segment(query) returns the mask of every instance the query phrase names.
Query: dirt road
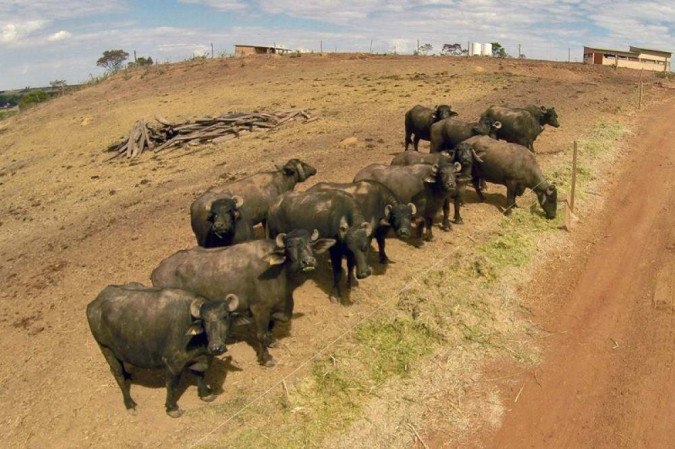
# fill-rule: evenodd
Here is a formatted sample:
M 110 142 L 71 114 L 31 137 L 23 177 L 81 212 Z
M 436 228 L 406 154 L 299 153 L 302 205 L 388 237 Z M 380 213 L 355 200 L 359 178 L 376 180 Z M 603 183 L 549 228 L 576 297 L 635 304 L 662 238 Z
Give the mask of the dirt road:
M 501 448 L 674 448 L 675 444 L 675 185 L 675 132 L 669 119 L 675 112 L 675 102 L 660 106 L 642 123 L 632 141 L 641 148 L 631 150 L 624 170 L 609 189 L 605 209 L 592 220 L 580 226 L 572 254 L 546 270 L 550 274 L 540 277 L 530 296 L 537 320 L 553 333 L 548 340 L 544 363 L 512 384 L 509 411 L 500 430 L 479 446 Z

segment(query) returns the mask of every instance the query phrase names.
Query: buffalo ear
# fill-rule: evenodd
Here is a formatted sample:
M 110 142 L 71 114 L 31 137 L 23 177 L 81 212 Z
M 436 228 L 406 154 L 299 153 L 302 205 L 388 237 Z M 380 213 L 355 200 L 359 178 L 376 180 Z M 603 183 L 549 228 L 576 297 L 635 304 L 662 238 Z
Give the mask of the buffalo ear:
M 310 241 L 313 242 L 317 241 L 317 240 L 320 236 L 318 229 L 314 229 L 310 237 Z
M 312 250 L 313 250 L 315 254 L 320 254 L 324 252 L 334 245 L 335 245 L 336 241 L 335 239 L 329 239 L 325 238 L 327 239 L 321 239 L 317 240 L 314 242 L 312 242 Z
M 449 159 L 451 158 L 451 154 L 447 151 L 445 150 L 440 152 L 441 157 L 447 158 Z
M 346 217 L 342 216 L 340 220 L 339 227 L 339 234 L 342 239 L 346 234 L 349 228 L 349 225 L 347 221 Z
M 436 183 L 436 179 L 435 178 L 430 176 L 430 177 L 425 178 L 424 181 L 426 183 Z
M 212 216 L 211 212 L 211 208 L 213 204 L 214 200 L 212 199 L 204 203 L 204 210 Z
M 365 230 L 367 236 L 370 236 L 372 233 L 372 229 L 373 231 L 372 225 L 368 222 L 362 222 L 360 226 L 360 228 Z
M 553 184 L 552 184 L 548 186 L 546 190 L 546 193 L 549 195 L 554 194 L 552 193 L 556 192 L 556 186 Z
M 186 331 L 185 335 L 190 336 L 194 336 L 203 333 L 204 331 L 203 325 L 201 320 L 197 320 L 192 323 L 191 324 Z
M 455 162 L 454 165 L 455 172 L 457 173 L 461 172 L 462 168 L 462 167 L 461 163 L 457 162 Z
M 286 259 L 286 258 L 285 254 L 282 254 L 274 252 L 267 256 L 267 259 L 270 266 L 280 265 L 284 263 Z
M 192 317 L 197 318 L 201 318 L 201 313 L 200 315 L 201 307 L 206 301 L 204 298 L 198 298 L 194 300 L 193 300 L 190 305 L 190 313 Z
M 226 304 L 229 312 L 233 312 L 236 311 L 239 306 L 239 301 L 240 303 L 238 296 L 234 294 L 228 294 L 225 299 Z

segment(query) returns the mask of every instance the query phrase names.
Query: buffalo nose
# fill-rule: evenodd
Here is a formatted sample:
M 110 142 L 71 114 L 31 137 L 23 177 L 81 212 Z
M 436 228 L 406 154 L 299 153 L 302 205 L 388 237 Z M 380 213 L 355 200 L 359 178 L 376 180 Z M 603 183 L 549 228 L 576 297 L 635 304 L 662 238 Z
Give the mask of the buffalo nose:
M 357 272 L 356 276 L 358 280 L 359 279 L 363 279 L 371 275 L 372 274 L 372 270 L 369 266 L 366 271 L 361 272 Z
M 409 238 L 411 233 L 410 232 L 408 229 L 401 229 L 398 234 L 399 238 L 401 238 L 405 239 Z
M 315 266 L 316 264 L 316 259 L 313 257 L 305 257 L 304 259 L 303 257 L 302 263 L 303 267 Z
M 225 347 L 222 345 L 215 345 L 217 346 L 213 346 L 210 348 L 210 352 L 216 355 L 219 355 L 224 353 L 225 351 Z

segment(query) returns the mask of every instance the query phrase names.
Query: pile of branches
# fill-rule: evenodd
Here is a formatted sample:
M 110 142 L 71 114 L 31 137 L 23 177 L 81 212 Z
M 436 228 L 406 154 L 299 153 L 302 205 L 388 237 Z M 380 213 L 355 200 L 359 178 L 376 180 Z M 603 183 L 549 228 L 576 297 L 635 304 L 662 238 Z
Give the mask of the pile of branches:
M 110 145 L 106 151 L 115 153 L 108 160 L 124 155 L 128 158 L 134 158 L 146 151 L 157 153 L 170 148 L 174 149 L 187 145 L 197 145 L 209 142 L 218 143 L 231 139 L 240 137 L 242 134 L 256 130 L 266 130 L 275 128 L 288 121 L 300 119 L 307 123 L 315 120 L 319 117 L 312 117 L 305 111 L 299 108 L 271 113 L 254 112 L 250 113 L 229 113 L 216 117 L 205 117 L 181 123 L 174 123 L 159 115 L 155 117 L 158 125 L 151 126 L 144 119 L 135 123 L 128 136 Z

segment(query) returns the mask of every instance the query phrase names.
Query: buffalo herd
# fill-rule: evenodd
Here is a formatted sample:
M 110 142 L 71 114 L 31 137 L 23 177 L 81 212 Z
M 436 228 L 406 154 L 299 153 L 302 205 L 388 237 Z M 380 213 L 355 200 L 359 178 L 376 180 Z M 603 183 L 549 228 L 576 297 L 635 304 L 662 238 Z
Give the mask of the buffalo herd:
M 417 105 L 405 114 L 405 149 L 388 164 L 370 164 L 357 172 L 352 183 L 319 183 L 300 192 L 293 188 L 317 173 L 315 168 L 295 158 L 275 170 L 258 173 L 201 194 L 190 206 L 191 224 L 198 246 L 177 252 L 164 259 L 151 274 L 152 288 L 138 283 L 107 286 L 88 306 L 86 312 L 90 328 L 122 392 L 125 408 L 134 413 L 136 405 L 130 395 L 128 364 L 143 369 L 163 369 L 166 377 L 166 413 L 174 418 L 183 414 L 177 404 L 178 386 L 183 371 L 189 371 L 197 377 L 199 397 L 206 402 L 216 398 L 203 377 L 214 357 L 224 352 L 227 338 L 234 327 L 253 323 L 258 363 L 270 367 L 276 363 L 269 351 L 274 324 L 291 320 L 294 305 L 293 292 L 318 265 L 317 255 L 329 251 L 333 277 L 330 301 L 341 303 L 342 258 L 346 259 L 348 288 L 372 274 L 367 258 L 373 236 L 378 244 L 379 262 L 386 265 L 385 238 L 391 229 L 398 239 L 416 238 L 419 246 L 433 239 L 433 221 L 442 209 L 441 230 L 450 231 L 449 206 L 453 201 L 455 225 L 463 222 L 460 214 L 466 187 L 471 181 L 481 201 L 486 181 L 507 186 L 505 214 L 509 214 L 527 187 L 534 191 L 547 219 L 555 218 L 557 202 L 556 185 L 547 182 L 535 158 L 533 143 L 545 125 L 560 126 L 555 109 L 530 105 L 523 108 L 489 107 L 476 122 L 463 122 L 448 104 L 432 109 Z M 431 153 L 418 153 L 418 140 L 430 140 Z M 255 240 L 254 227 L 260 223 L 267 238 Z M 411 142 L 415 151 L 407 151 Z

